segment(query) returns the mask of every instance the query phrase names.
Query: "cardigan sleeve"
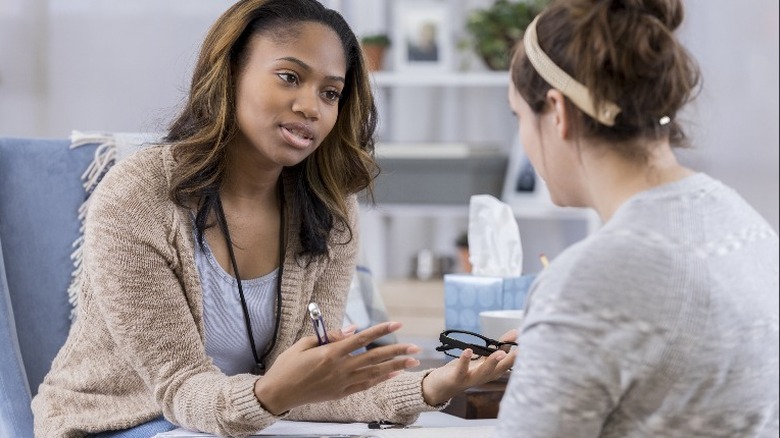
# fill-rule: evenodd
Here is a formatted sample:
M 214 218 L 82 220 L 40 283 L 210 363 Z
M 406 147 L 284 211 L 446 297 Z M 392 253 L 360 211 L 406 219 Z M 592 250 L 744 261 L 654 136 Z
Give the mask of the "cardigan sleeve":
M 268 426 L 277 419 L 261 407 L 254 395 L 253 388 L 257 377 L 247 374 L 226 377 L 212 363 L 206 354 L 181 278 L 181 260 L 175 249 L 185 238 L 176 223 L 176 208 L 167 198 L 167 185 L 163 168 L 147 161 L 130 158 L 120 163 L 111 170 L 93 195 L 86 223 L 84 268 L 92 305 L 106 322 L 108 334 L 126 360 L 143 380 L 167 419 L 186 428 L 222 435 L 243 436 Z

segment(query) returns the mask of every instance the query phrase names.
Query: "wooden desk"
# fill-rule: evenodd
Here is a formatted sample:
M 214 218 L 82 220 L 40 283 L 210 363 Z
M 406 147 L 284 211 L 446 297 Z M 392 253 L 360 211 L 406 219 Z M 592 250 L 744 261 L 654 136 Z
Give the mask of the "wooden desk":
M 499 405 L 505 391 L 508 378 L 502 378 L 495 381 L 467 389 L 464 393 L 453 398 L 450 403 L 444 410 L 444 412 L 466 419 L 480 419 L 497 418 Z
M 492 382 L 470 388 L 452 399 L 449 405 L 445 408 L 443 412 L 465 419 L 486 419 L 497 418 L 499 405 L 505 391 L 509 376 L 507 373 L 506 375 Z M 420 346 L 423 351 L 416 356 L 421 362 L 419 366 L 408 371 L 415 371 L 435 368 L 445 365 L 449 359 L 440 352 L 436 352 L 435 348 L 438 344 L 438 340 L 429 337 L 409 336 L 404 334 L 403 329 L 399 336 L 399 342 L 409 342 Z
M 505 391 L 508 380 L 508 373 L 507 375 L 492 382 L 470 388 L 452 399 L 449 404 L 444 410 L 444 412 L 464 419 L 488 419 L 497 418 L 499 405 Z M 420 370 L 434 368 L 444 365 L 446 361 L 439 358 L 434 359 L 423 359 L 420 366 L 411 370 Z

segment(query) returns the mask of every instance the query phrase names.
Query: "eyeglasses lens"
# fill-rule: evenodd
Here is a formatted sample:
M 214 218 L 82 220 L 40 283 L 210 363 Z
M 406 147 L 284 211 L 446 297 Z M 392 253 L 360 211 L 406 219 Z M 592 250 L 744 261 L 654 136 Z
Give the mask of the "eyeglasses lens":
M 446 350 L 444 353 L 452 357 L 459 357 L 468 346 L 480 347 L 482 348 L 471 348 L 474 354 L 473 359 L 477 359 L 489 352 L 484 350 L 487 349 L 492 350 L 484 338 L 466 333 L 457 332 L 453 332 L 448 335 L 450 339 L 457 341 L 466 345 L 462 345 L 457 343 L 450 344 L 453 348 Z

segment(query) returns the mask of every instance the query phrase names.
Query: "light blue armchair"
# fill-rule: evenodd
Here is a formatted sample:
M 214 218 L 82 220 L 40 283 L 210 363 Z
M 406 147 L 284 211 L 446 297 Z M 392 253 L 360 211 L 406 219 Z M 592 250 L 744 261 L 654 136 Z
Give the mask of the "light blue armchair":
M 73 266 L 70 255 L 79 232 L 78 209 L 85 197 L 80 177 L 93 158 L 96 144 L 70 149 L 69 139 L 52 140 L 0 138 L 0 437 L 33 437 L 33 431 L 30 401 L 48 370 L 54 357 L 65 340 L 70 326 L 70 307 L 67 291 Z
M 0 437 L 33 437 L 33 422 L 30 403 L 58 351 L 66 339 L 70 325 L 70 306 L 67 290 L 71 279 L 73 243 L 79 236 L 80 223 L 78 211 L 86 196 L 81 177 L 94 158 L 98 144 L 84 144 L 72 150 L 68 139 L 30 139 L 0 138 Z M 356 272 L 348 299 L 346 321 L 356 324 L 361 329 L 387 319 L 383 302 L 374 287 L 370 271 L 361 267 Z M 382 344 L 396 342 L 394 335 L 389 335 L 377 343 Z

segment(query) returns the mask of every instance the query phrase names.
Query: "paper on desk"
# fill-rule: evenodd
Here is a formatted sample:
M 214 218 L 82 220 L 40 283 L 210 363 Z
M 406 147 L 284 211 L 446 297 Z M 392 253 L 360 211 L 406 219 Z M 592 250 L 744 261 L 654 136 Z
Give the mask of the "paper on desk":
M 470 199 L 468 234 L 469 259 L 472 265 L 472 274 L 479 276 L 508 277 L 518 277 L 522 274 L 523 254 L 517 221 L 510 206 L 489 195 L 474 195 Z
M 299 436 L 303 435 L 328 436 L 348 435 L 361 436 L 375 431 L 369 430 L 366 423 L 342 423 L 320 422 L 307 422 L 280 420 L 251 437 L 284 436 Z M 421 429 L 398 429 L 404 431 L 420 430 L 434 428 L 457 429 L 462 427 L 454 428 L 451 426 L 461 426 L 470 430 L 478 430 L 487 425 L 495 425 L 495 419 L 483 420 L 467 420 L 441 412 L 422 412 L 413 426 L 417 426 Z M 190 431 L 181 428 L 158 434 L 154 438 L 167 438 L 171 437 L 182 438 L 191 438 L 214 437 L 214 435 Z M 447 438 L 454 438 L 460 435 L 452 435 Z M 474 438 L 481 435 L 472 435 L 468 438 Z
M 495 426 L 483 426 L 473 427 L 466 426 L 462 427 L 421 428 L 397 429 L 390 429 L 371 431 L 360 438 L 465 438 L 488 437 L 492 436 L 495 430 Z
M 298 436 L 305 435 L 326 436 L 359 436 L 366 433 L 369 430 L 366 423 L 343 423 L 321 422 L 306 422 L 279 420 L 256 434 L 251 435 L 251 437 L 286 436 Z M 179 438 L 192 437 L 212 437 L 215 435 L 190 431 L 182 428 L 178 428 L 173 431 L 157 434 L 155 438 L 164 438 L 175 437 Z

